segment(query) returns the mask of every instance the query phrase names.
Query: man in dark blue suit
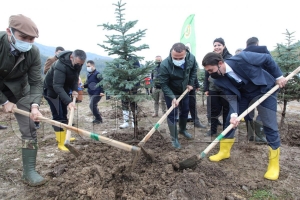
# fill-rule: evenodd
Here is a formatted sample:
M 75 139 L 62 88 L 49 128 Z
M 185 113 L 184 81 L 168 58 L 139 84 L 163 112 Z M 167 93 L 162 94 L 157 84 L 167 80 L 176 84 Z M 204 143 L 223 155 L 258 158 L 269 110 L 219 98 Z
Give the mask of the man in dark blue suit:
M 272 55 L 267 54 L 242 51 L 241 53 L 228 59 L 224 62 L 223 58 L 219 54 L 213 53 L 208 53 L 203 59 L 202 64 L 207 72 L 215 79 L 214 83 L 222 89 L 230 106 L 230 110 L 226 122 L 226 128 L 231 123 L 235 127 L 240 123 L 234 118 L 230 118 L 231 113 L 242 113 L 254 102 L 269 91 L 276 84 L 278 84 L 280 88 L 284 87 L 287 81 L 285 77 L 283 77 L 280 69 L 271 56 Z M 279 176 L 280 138 L 278 128 L 276 115 L 277 109 L 277 91 L 263 101 L 257 108 L 259 114 L 263 123 L 263 127 L 269 147 L 269 163 L 267 171 L 264 176 L 266 179 L 273 180 L 277 180 Z M 234 135 L 235 130 L 233 128 L 220 142 L 220 149 L 218 154 L 209 157 L 210 160 L 216 162 L 230 157 L 230 150 L 235 140 Z
M 247 137 L 249 141 L 255 141 L 256 144 L 262 144 L 267 143 L 265 134 L 264 133 L 260 116 L 258 115 L 257 114 L 256 120 L 253 120 L 254 115 L 254 110 L 245 117 L 245 119 L 247 130 Z M 259 46 L 259 41 L 257 37 L 250 37 L 246 42 L 246 47 L 243 51 L 247 51 L 259 53 L 265 53 L 270 54 L 266 46 Z M 255 135 L 254 133 L 253 131 L 255 131 Z

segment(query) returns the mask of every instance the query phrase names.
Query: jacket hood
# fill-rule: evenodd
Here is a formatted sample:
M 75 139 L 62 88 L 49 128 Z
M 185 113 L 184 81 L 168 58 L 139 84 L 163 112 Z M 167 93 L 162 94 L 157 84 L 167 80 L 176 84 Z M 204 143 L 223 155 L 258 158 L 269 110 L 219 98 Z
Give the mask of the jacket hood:
M 73 69 L 74 69 L 74 65 L 73 67 L 72 63 L 70 59 L 70 55 L 72 54 L 72 51 L 63 51 L 59 53 L 56 57 L 57 57 L 59 61 Z

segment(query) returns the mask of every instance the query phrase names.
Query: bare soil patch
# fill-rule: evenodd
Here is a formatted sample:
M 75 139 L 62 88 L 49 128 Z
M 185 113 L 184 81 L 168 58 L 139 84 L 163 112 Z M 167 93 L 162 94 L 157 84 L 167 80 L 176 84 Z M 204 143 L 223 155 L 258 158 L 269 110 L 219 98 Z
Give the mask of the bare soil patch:
M 134 169 L 130 173 L 126 172 L 131 163 L 133 157 L 132 153 L 72 133 L 77 139 L 73 144 L 83 155 L 77 159 L 70 153 L 58 151 L 53 129 L 50 125 L 42 123 L 38 138 L 40 147 L 37 160 L 37 170 L 49 180 L 45 185 L 35 188 L 27 186 L 21 182 L 22 169 L 20 148 L 21 142 L 18 127 L 12 114 L 1 113 L 0 124 L 10 126 L 5 130 L 0 130 L 1 139 L 0 144 L 1 151 L 0 156 L 0 199 L 47 199 L 52 200 L 67 199 L 131 199 L 230 199 L 263 199 L 267 197 L 275 199 L 299 199 L 300 193 L 300 114 L 299 102 L 290 102 L 285 123 L 280 126 L 282 142 L 280 163 L 281 168 L 279 181 L 269 181 L 263 178 L 268 162 L 268 147 L 264 145 L 257 145 L 246 141 L 246 132 L 244 122 L 239 126 L 236 142 L 233 147 L 230 159 L 216 163 L 212 163 L 206 158 L 199 163 L 196 168 L 179 171 L 174 170 L 173 164 L 183 160 L 204 150 L 214 138 L 204 137 L 207 129 L 196 129 L 190 121 L 188 125 L 189 130 L 195 137 L 191 142 L 180 136 L 181 150 L 174 150 L 170 144 L 169 131 L 165 122 L 160 126 L 159 131 L 155 132 L 144 147 L 155 157 L 154 162 L 150 162 L 141 154 Z M 146 101 L 140 104 L 138 141 L 133 141 L 133 128 L 119 129 L 119 125 L 123 122 L 121 112 L 113 107 L 119 102 L 101 100 L 99 108 L 103 116 L 104 124 L 92 125 L 92 115 L 88 106 L 88 96 L 79 104 L 74 121 L 79 128 L 135 146 L 150 130 L 159 119 L 151 117 L 153 110 L 153 101 Z M 198 96 L 198 113 L 202 122 L 207 124 L 206 109 Z M 41 110 L 45 117 L 52 117 L 48 105 L 42 105 Z M 215 154 L 218 150 L 218 145 L 209 154 Z M 280 104 L 277 118 L 280 119 Z

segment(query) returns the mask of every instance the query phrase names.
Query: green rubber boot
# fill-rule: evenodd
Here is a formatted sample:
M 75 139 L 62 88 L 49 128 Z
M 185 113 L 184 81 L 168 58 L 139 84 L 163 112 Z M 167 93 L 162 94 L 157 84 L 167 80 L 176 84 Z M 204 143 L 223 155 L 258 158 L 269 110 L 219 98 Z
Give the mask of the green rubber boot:
M 22 148 L 22 152 L 23 168 L 23 174 L 22 178 L 23 182 L 24 182 L 31 186 L 36 186 L 43 185 L 46 181 L 46 179 L 45 179 L 37 173 L 35 169 L 36 165 L 36 163 L 37 149 Z
M 177 149 L 180 149 L 181 147 L 181 146 L 178 140 L 178 135 L 176 123 L 175 124 L 171 123 L 168 119 L 167 121 L 168 125 L 170 133 L 170 134 L 172 141 L 172 146 Z
M 179 134 L 181 134 L 188 139 L 193 139 L 192 135 L 189 133 L 188 133 L 186 129 L 187 119 L 181 118 L 179 118 Z

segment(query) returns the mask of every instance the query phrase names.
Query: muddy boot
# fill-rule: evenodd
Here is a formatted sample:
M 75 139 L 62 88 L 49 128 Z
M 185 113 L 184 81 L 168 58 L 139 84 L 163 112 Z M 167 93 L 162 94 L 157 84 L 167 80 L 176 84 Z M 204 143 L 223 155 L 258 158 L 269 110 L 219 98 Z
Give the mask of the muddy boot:
M 179 118 L 179 134 L 183 135 L 185 138 L 189 139 L 193 139 L 192 135 L 189 133 L 188 133 L 186 129 L 187 119 L 181 118 Z
M 35 169 L 36 165 L 37 147 L 37 143 L 30 143 L 32 144 L 28 144 L 27 148 L 22 148 L 22 152 L 23 170 L 23 174 L 22 178 L 23 182 L 24 182 L 31 186 L 36 186 L 43 185 L 46 181 L 46 179 L 45 179 L 37 173 Z M 27 142 L 23 140 L 25 143 Z M 23 145 L 24 147 L 24 142 Z
M 202 124 L 199 120 L 197 120 L 194 122 L 194 126 L 198 128 L 206 128 L 206 126 Z
M 263 125 L 260 123 L 256 121 L 254 121 L 255 135 L 255 143 L 258 144 L 267 144 L 266 135 L 264 134 Z
M 220 147 L 219 152 L 215 155 L 209 157 L 210 161 L 217 162 L 230 157 L 230 152 L 235 140 L 235 138 L 231 139 L 222 139 L 220 142 Z
M 279 164 L 280 153 L 280 149 L 279 147 L 275 150 L 273 150 L 270 146 L 269 149 L 269 162 L 268 166 L 267 171 L 264 176 L 264 178 L 271 180 L 277 180 L 279 176 L 280 167 Z
M 168 126 L 170 131 L 171 141 L 172 141 L 172 145 L 174 148 L 179 149 L 181 148 L 181 146 L 178 140 L 178 136 L 177 127 L 176 123 L 174 124 L 169 121 L 169 119 L 166 121 L 168 122 Z
M 129 118 L 129 111 L 123 110 L 123 117 L 124 123 L 118 127 L 122 129 L 130 127 L 129 126 L 129 122 L 128 124 Z
M 58 148 L 63 151 L 69 151 L 64 145 L 65 140 L 66 136 L 66 130 L 62 130 L 64 131 L 59 131 L 55 132 L 57 143 L 58 141 Z

